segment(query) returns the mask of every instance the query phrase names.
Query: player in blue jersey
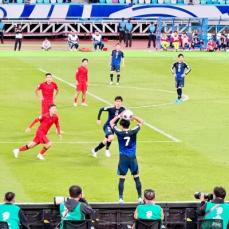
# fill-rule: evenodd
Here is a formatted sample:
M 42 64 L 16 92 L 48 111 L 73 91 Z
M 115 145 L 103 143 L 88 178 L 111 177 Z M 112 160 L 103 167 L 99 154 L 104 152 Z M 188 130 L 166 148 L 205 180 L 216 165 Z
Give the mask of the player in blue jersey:
M 108 118 L 103 127 L 103 128 L 105 135 L 105 139 L 101 142 L 91 151 L 93 157 L 97 157 L 97 154 L 99 150 L 106 146 L 106 150 L 105 153 L 106 157 L 110 157 L 111 155 L 109 149 L 110 145 L 114 138 L 114 132 L 110 125 L 110 121 L 124 111 L 125 109 L 122 105 L 123 99 L 121 96 L 117 96 L 115 97 L 114 106 L 104 107 L 100 108 L 97 119 L 97 124 L 100 125 L 101 125 L 101 121 L 100 119 L 103 112 L 108 112 Z M 118 122 L 118 118 L 117 121 L 115 122 Z
M 173 64 L 171 70 L 175 77 L 176 85 L 175 84 L 177 91 L 178 97 L 176 101 L 178 103 L 182 102 L 182 89 L 184 86 L 185 77 L 189 72 L 190 74 L 191 69 L 184 61 L 184 56 L 183 54 L 179 54 L 178 57 L 178 61 Z
M 113 79 L 114 73 L 115 71 L 117 75 L 117 81 L 116 85 L 119 85 L 120 77 L 120 73 L 121 61 L 124 67 L 124 54 L 121 50 L 121 47 L 119 43 L 117 43 L 114 50 L 112 52 L 110 59 L 111 70 L 110 71 L 110 85 L 114 84 L 113 83 Z
M 137 121 L 137 125 L 133 128 L 130 129 L 130 122 L 129 120 L 121 119 L 119 123 L 121 127 L 121 129 L 118 128 L 117 125 L 118 120 L 122 117 L 122 114 L 115 117 L 115 118 L 111 120 L 110 125 L 117 136 L 118 140 L 120 157 L 119 158 L 118 170 L 117 172 L 119 176 L 119 183 L 118 187 L 119 191 L 119 202 L 123 204 L 123 196 L 125 177 L 128 171 L 129 168 L 133 177 L 136 185 L 136 189 L 138 194 L 138 202 L 142 202 L 142 197 L 141 184 L 140 180 L 139 175 L 138 165 L 136 157 L 137 135 L 143 122 L 139 117 L 133 116 L 131 120 Z

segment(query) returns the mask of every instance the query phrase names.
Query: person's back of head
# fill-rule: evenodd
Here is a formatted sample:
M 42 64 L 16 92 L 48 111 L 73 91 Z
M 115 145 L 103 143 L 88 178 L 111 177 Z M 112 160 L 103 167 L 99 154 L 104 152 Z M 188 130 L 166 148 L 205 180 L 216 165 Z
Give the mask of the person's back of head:
M 76 185 L 72 185 L 69 189 L 69 194 L 71 198 L 81 198 L 82 196 L 82 188 L 81 187 Z
M 14 203 L 15 201 L 15 193 L 11 192 L 6 192 L 8 193 L 5 193 L 4 201 L 7 203 Z
M 221 186 L 218 186 L 214 187 L 214 188 L 213 192 L 216 198 L 218 198 L 225 199 L 226 195 L 226 190 Z
M 144 192 L 144 199 L 145 203 L 149 203 L 154 201 L 155 199 L 155 191 L 151 189 L 146 189 Z

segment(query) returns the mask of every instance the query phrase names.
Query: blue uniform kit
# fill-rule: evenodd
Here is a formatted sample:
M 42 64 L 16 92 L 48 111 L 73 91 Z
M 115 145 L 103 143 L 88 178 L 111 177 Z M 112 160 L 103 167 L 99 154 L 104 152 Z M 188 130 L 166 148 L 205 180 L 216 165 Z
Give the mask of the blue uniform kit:
M 184 86 L 185 81 L 185 77 L 189 72 L 190 74 L 191 68 L 184 62 L 178 62 L 180 61 L 173 63 L 171 70 L 172 72 L 175 76 L 175 87 L 177 88 L 177 92 L 178 96 L 176 102 L 179 103 L 182 101 L 182 89 Z
M 124 59 L 124 53 L 121 51 L 113 50 L 111 55 L 112 59 L 111 64 L 111 71 L 116 71 L 117 73 L 120 72 L 121 61 L 123 57 Z
M 137 175 L 138 173 L 138 165 L 136 157 L 136 146 L 137 134 L 140 129 L 140 126 L 136 126 L 136 127 L 127 131 L 121 130 L 116 126 L 115 125 L 114 130 L 114 131 L 117 136 L 119 145 L 119 151 L 120 157 L 118 167 L 118 175 L 126 175 L 128 171 L 129 168 L 130 170 L 132 175 Z

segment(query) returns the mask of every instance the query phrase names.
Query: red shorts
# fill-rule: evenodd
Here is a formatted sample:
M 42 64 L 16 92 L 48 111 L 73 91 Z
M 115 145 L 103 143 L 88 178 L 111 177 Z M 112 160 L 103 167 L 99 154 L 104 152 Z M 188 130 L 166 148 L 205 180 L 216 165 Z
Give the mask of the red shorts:
M 87 84 L 85 83 L 78 83 L 76 90 L 79 92 L 81 92 L 86 93 L 87 89 Z
M 35 142 L 37 144 L 48 144 L 46 143 L 50 142 L 48 138 L 45 133 L 38 131 L 40 132 L 36 132 L 36 134 L 33 140 L 33 142 Z
M 53 101 L 42 100 L 41 109 L 42 107 L 41 111 L 42 109 L 42 114 L 48 113 L 49 111 L 50 105 L 53 104 Z

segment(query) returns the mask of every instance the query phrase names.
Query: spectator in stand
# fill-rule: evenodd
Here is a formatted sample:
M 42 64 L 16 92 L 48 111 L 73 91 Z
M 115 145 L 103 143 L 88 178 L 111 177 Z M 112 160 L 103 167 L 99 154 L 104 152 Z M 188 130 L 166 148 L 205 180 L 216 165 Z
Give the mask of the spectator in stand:
M 5 195 L 3 204 L 0 204 L 0 221 L 3 222 L 7 222 L 9 229 L 17 229 L 21 228 L 21 226 L 28 229 L 30 228 L 28 222 L 28 221 L 20 207 L 15 204 L 15 193 L 11 192 L 7 192 Z
M 192 35 L 192 40 L 191 45 L 192 49 L 199 48 L 200 48 L 201 51 L 202 47 L 202 43 L 200 39 L 199 35 L 197 31 L 194 31 Z
M 46 37 L 45 39 L 42 43 L 42 45 L 41 49 L 43 49 L 45 51 L 49 51 L 51 48 L 51 43 Z
M 162 32 L 161 37 L 161 45 L 164 51 L 168 51 L 167 50 L 170 44 L 169 41 L 169 39 L 166 33 L 164 32 Z
M 125 26 L 125 35 L 126 47 L 132 47 L 132 36 L 133 24 L 132 24 L 130 19 L 129 19 Z
M 153 47 L 156 48 L 156 37 L 157 25 L 152 22 L 149 26 L 148 29 L 149 36 L 148 37 L 148 48 L 152 47 L 151 46 L 151 42 L 153 42 Z
M 183 32 L 182 36 L 181 37 L 181 41 L 183 50 L 188 49 L 190 49 L 190 45 L 191 47 L 190 42 L 190 41 L 188 36 L 186 32 Z
M 5 43 L 4 42 L 4 29 L 5 25 L 0 18 L 0 36 L 1 44 Z
M 155 201 L 155 191 L 151 189 L 148 189 L 144 190 L 144 198 L 143 200 L 144 204 L 142 204 L 138 205 L 135 211 L 134 216 L 135 219 L 144 220 L 162 220 L 164 219 L 164 215 L 163 210 L 160 205 L 157 205 Z
M 98 31 L 94 31 L 96 32 L 92 35 L 93 44 L 94 48 L 94 50 L 98 50 L 96 49 L 99 48 L 99 50 L 103 50 L 104 46 L 104 44 L 102 40 L 102 36 Z
M 69 50 L 72 51 L 76 50 L 77 52 L 79 45 L 79 39 L 77 35 L 78 34 L 70 33 L 68 35 L 68 42 Z
M 218 46 L 219 50 L 223 50 L 226 51 L 227 47 L 227 38 L 225 33 L 223 32 L 222 32 L 219 39 L 219 48 Z
M 179 50 L 180 44 L 180 39 L 179 35 L 177 31 L 175 31 L 172 35 L 172 45 L 175 49 L 177 52 Z
M 122 18 L 122 19 L 118 26 L 119 34 L 119 42 L 121 45 L 122 41 L 125 43 L 125 30 L 126 22 L 124 18 Z
M 19 52 L 21 49 L 23 35 L 22 34 L 22 27 L 21 25 L 17 25 L 15 29 L 15 33 L 16 33 L 15 37 L 15 41 L 14 50 L 15 51 L 18 49 Z
M 94 211 L 93 210 L 91 207 L 83 197 L 83 195 L 82 188 L 76 185 L 74 185 L 69 188 L 69 194 L 70 198 L 69 198 L 63 203 L 61 203 L 59 208 L 61 217 L 60 229 L 63 229 L 63 221 L 66 220 L 85 220 L 86 216 L 88 215 L 92 215 Z
M 211 38 L 208 42 L 207 45 L 207 51 L 212 52 L 216 51 L 217 49 L 217 45 L 215 41 Z

